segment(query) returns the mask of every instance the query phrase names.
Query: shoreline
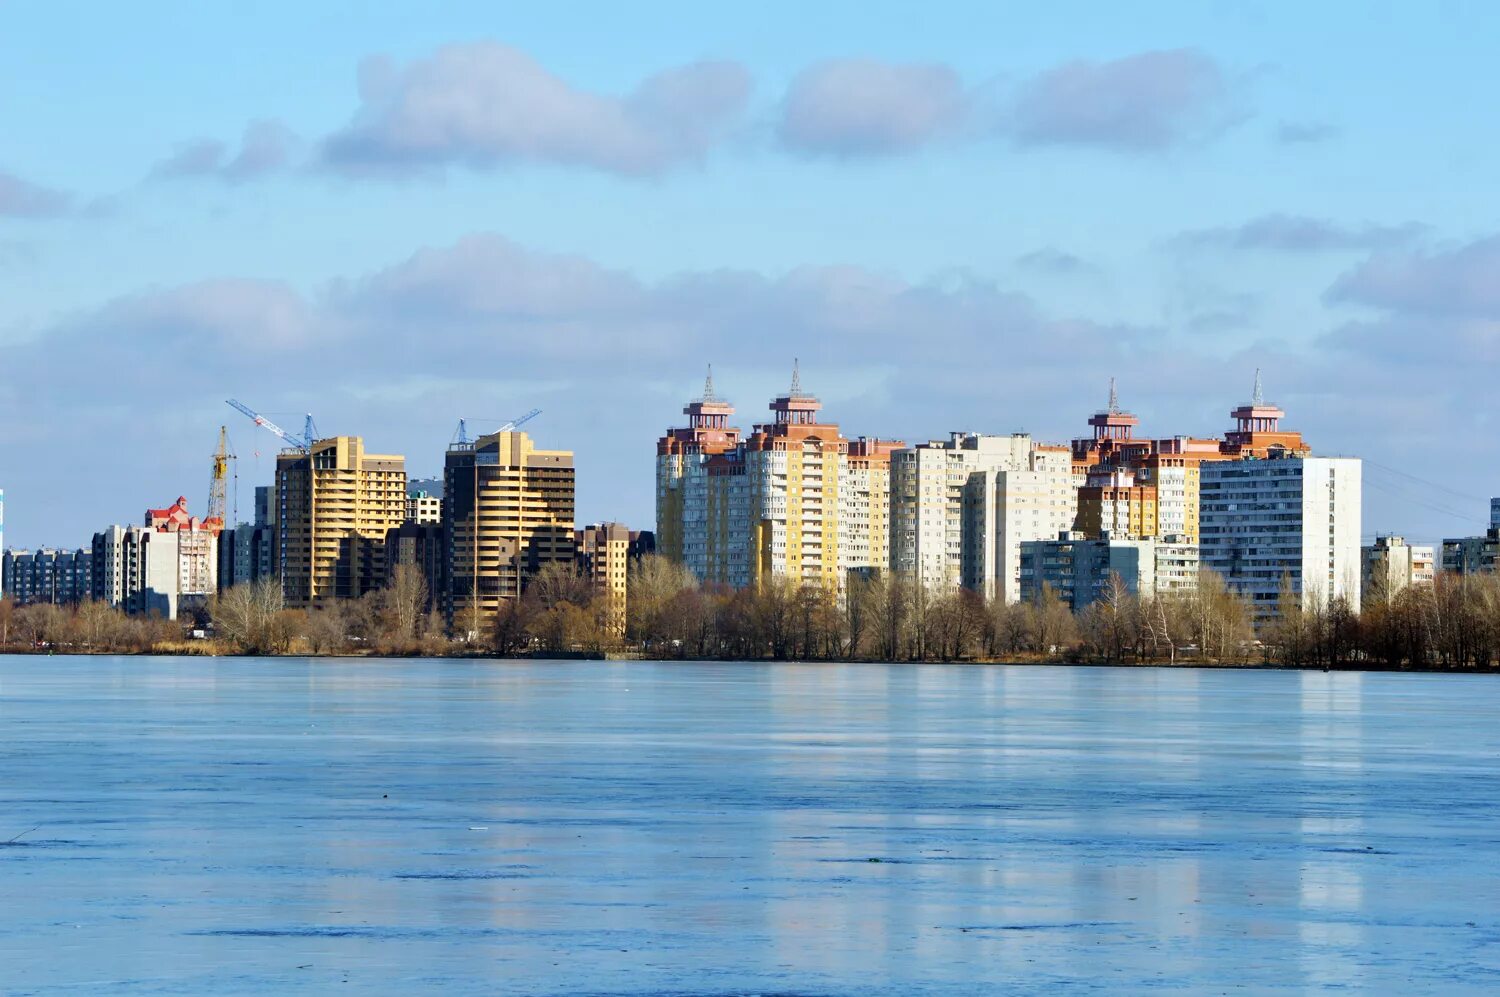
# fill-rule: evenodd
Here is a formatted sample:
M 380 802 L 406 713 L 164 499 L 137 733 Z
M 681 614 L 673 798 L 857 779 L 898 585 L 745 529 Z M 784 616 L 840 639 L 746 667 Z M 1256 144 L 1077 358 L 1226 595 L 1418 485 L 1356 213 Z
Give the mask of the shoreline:
M 895 667 L 946 666 L 986 667 L 995 666 L 1038 668 L 1063 667 L 1103 668 L 1190 669 L 1213 671 L 1288 671 L 1336 673 L 1381 673 L 1483 675 L 1500 675 L 1500 668 L 1391 666 L 1378 663 L 1345 664 L 1334 666 L 1271 663 L 1224 663 L 1200 661 L 1154 662 L 1070 660 L 933 660 L 909 661 L 865 658 L 803 660 L 799 659 L 654 658 L 628 652 L 498 655 L 484 653 L 468 654 L 417 654 L 333 653 L 255 654 L 209 650 L 201 652 L 163 651 L 101 651 L 0 649 L 0 658 L 58 657 L 83 658 L 107 657 L 209 659 L 312 659 L 334 661 L 378 660 L 387 661 L 457 661 L 503 663 L 515 662 L 590 663 L 609 663 L 781 665 L 831 665 L 863 664 Z

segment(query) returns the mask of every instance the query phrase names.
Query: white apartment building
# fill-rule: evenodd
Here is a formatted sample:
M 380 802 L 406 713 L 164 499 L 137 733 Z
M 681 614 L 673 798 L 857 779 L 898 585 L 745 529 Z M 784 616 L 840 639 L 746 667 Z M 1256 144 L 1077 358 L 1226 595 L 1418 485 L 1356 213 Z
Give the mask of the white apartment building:
M 1072 470 L 1070 454 L 1064 447 L 1031 446 L 1025 470 L 994 470 L 977 473 L 971 480 L 964 551 L 964 586 L 991 598 L 1001 598 L 1012 603 L 1021 600 L 1021 544 L 1026 541 L 1051 539 L 1072 528 L 1077 514 L 1078 481 Z
M 948 441 L 936 440 L 898 451 L 890 456 L 890 566 L 894 572 L 914 579 L 930 590 L 953 590 L 964 584 L 966 513 L 983 490 L 970 487 L 975 474 L 1004 470 L 1029 470 L 1034 443 L 1028 434 L 1014 434 L 1007 436 L 953 432 Z
M 218 538 L 210 531 L 196 528 L 162 531 L 140 526 L 123 527 L 115 525 L 93 536 L 94 597 L 133 615 L 157 614 L 166 619 L 176 619 L 184 603 L 203 602 L 218 589 Z
M 1289 576 L 1305 607 L 1342 596 L 1357 613 L 1360 605 L 1362 462 L 1357 458 L 1289 457 L 1204 463 L 1200 472 L 1200 551 L 1203 567 L 1219 572 L 1232 587 L 1249 596 L 1258 619 L 1275 615 L 1282 576 Z

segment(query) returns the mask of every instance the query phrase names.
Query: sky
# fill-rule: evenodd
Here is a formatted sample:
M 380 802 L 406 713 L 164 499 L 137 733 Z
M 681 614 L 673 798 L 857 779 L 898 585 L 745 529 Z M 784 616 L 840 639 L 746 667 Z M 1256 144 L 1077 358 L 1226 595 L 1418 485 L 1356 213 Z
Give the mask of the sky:
M 579 520 L 653 524 L 654 442 L 701 390 L 707 364 L 747 430 L 789 382 L 793 363 L 845 434 L 919 441 L 961 430 L 1071 439 L 1106 401 L 1110 377 L 1147 436 L 1221 435 L 1262 368 L 1266 395 L 1321 454 L 1365 457 L 1364 531 L 1428 542 L 1481 531 L 1500 483 L 1494 389 L 1500 366 L 1500 129 L 1493 128 L 1500 8 L 1480 3 L 898 3 L 372 4 L 355 2 L 115 5 L 56 1 L 0 3 L 0 476 L 8 546 L 85 546 L 93 532 L 183 496 L 203 510 L 220 425 L 237 453 L 238 512 L 249 518 L 254 485 L 271 483 L 278 441 L 223 404 L 235 397 L 296 430 L 310 411 L 323 435 L 360 434 L 371 452 L 404 453 L 412 477 L 436 475 L 460 417 L 479 430 L 540 407 L 528 429 L 539 446 L 577 452 Z

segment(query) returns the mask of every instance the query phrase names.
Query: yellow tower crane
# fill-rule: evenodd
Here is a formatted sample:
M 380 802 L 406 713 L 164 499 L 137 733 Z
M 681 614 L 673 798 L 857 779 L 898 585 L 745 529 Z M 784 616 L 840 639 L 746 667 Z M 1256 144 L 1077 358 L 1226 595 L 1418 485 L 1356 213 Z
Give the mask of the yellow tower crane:
M 207 517 L 204 525 L 212 529 L 221 530 L 229 525 L 226 518 L 228 485 L 230 461 L 237 461 L 236 455 L 230 452 L 226 426 L 220 426 L 218 446 L 214 454 Z M 237 517 L 237 495 L 236 507 L 233 511 Z

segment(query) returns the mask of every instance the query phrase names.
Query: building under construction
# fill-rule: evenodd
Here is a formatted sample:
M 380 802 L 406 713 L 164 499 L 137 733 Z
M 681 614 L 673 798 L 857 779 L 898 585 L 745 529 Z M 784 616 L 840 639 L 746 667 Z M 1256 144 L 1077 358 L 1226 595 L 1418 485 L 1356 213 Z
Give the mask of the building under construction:
M 386 539 L 389 531 L 402 525 L 406 512 L 406 473 L 404 456 L 366 453 L 360 436 L 339 436 L 310 442 L 305 451 L 295 447 L 278 454 L 276 472 L 276 561 L 287 607 L 304 608 L 334 599 L 357 598 L 384 585 L 386 574 Z
M 481 632 L 504 600 L 518 598 L 529 579 L 549 563 L 573 564 L 574 546 L 575 476 L 573 452 L 536 449 L 525 432 L 507 430 L 452 444 L 445 456 L 444 497 L 444 611 L 450 626 L 460 633 Z

